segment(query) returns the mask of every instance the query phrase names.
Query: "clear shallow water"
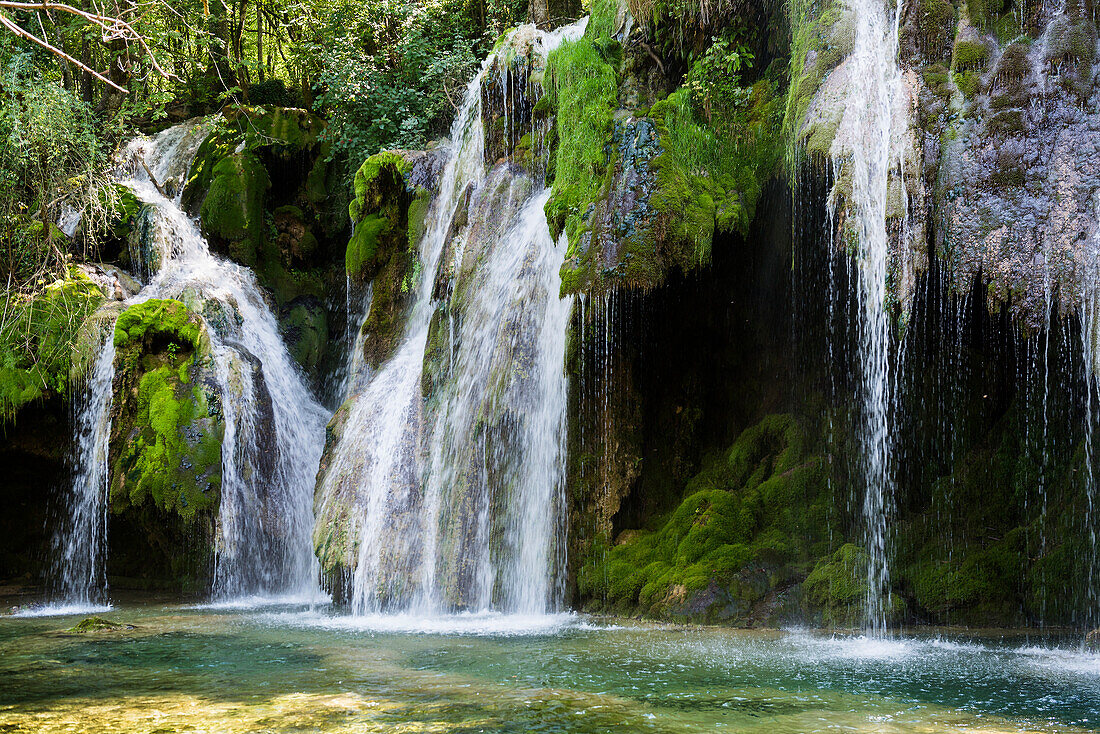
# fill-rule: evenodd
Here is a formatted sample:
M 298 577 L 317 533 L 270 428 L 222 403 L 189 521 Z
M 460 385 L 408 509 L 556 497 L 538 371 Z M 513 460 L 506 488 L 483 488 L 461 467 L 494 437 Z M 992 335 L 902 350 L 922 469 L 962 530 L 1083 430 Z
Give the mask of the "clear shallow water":
M 1100 656 L 1028 644 L 1024 638 L 832 638 L 808 633 L 666 628 L 622 622 L 612 625 L 574 615 L 518 617 L 490 614 L 449 617 L 341 617 L 326 610 L 263 606 L 230 610 L 175 607 L 120 607 L 104 616 L 135 629 L 81 634 L 65 633 L 80 617 L 0 618 L 0 731 L 435 732 L 685 732 L 722 730 L 742 732 L 1058 732 L 1100 730 Z

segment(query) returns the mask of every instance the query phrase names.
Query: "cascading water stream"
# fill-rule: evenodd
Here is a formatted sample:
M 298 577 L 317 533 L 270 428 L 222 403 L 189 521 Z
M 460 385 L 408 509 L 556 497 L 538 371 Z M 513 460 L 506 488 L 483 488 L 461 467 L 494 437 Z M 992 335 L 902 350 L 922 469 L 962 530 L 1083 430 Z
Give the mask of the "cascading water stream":
M 136 255 L 152 254 L 159 263 L 144 263 L 155 274 L 141 292 L 126 302 L 127 307 L 152 298 L 176 298 L 201 312 L 207 327 L 225 422 L 222 450 L 221 496 L 215 554 L 215 596 L 221 598 L 250 594 L 319 598 L 317 563 L 311 548 L 313 482 L 323 445 L 327 413 L 314 399 L 281 340 L 275 318 L 248 269 L 212 255 L 197 226 L 178 206 L 182 185 L 204 132 L 200 126 L 180 125 L 149 139 L 134 140 L 127 149 L 127 165 L 118 178 L 146 205 L 143 236 L 155 246 Z M 80 598 L 71 590 L 82 584 L 102 587 L 106 492 L 111 393 L 114 374 L 113 325 L 88 387 L 91 398 L 84 403 L 77 421 L 78 475 L 74 483 L 72 523 L 59 539 L 61 564 L 57 573 L 67 597 Z M 131 164 L 140 155 L 145 165 Z
M 1097 403 L 1097 392 L 1100 387 L 1100 189 L 1093 193 L 1092 205 L 1097 225 L 1083 252 L 1081 287 L 1081 299 L 1079 304 L 1080 330 L 1085 393 L 1084 472 L 1086 506 L 1084 521 L 1084 532 L 1088 540 L 1089 556 L 1087 565 L 1085 622 L 1091 629 L 1100 624 L 1100 553 L 1097 544 L 1097 523 L 1098 479 L 1095 463 L 1097 459 L 1093 443 L 1100 414 L 1100 407 Z
M 890 420 L 892 398 L 890 340 L 887 288 L 890 241 L 887 223 L 892 167 L 900 162 L 898 141 L 904 110 L 904 84 L 898 62 L 899 8 L 879 0 L 853 0 L 851 4 L 855 33 L 854 49 L 846 62 L 850 89 L 831 152 L 837 178 L 829 198 L 834 219 L 838 217 L 842 206 L 847 219 L 843 224 L 858 242 L 855 254 L 860 295 L 859 351 L 862 423 L 860 430 L 864 492 L 865 543 L 869 558 L 867 576 L 866 625 L 873 634 L 883 632 L 890 603 L 889 567 L 886 548 L 892 488 Z M 902 176 L 896 176 L 896 185 L 903 185 Z M 899 200 L 907 201 L 903 190 Z
M 332 504 L 350 502 L 347 533 L 354 539 L 350 598 L 353 614 L 364 614 L 401 609 L 427 614 L 458 609 L 545 613 L 557 603 L 564 545 L 558 535 L 562 511 L 565 396 L 564 353 L 570 299 L 559 299 L 561 250 L 551 239 L 543 210 L 548 193 L 528 176 L 499 165 L 487 180 L 482 119 L 482 84 L 494 60 L 491 56 L 469 86 L 451 132 L 452 150 L 419 247 L 421 279 L 412 296 L 403 339 L 392 357 L 378 368 L 355 398 L 321 485 L 319 518 L 334 516 Z M 424 363 L 434 315 L 447 320 L 435 327 L 447 332 L 446 381 L 431 398 L 421 397 Z M 470 228 L 448 243 L 457 206 L 487 212 L 492 221 L 471 240 Z M 445 250 L 459 282 L 447 302 L 432 301 Z M 535 33 L 534 47 L 544 54 L 563 39 L 583 32 L 584 21 L 551 34 Z M 497 430 L 488 424 L 496 414 L 513 430 Z
M 432 313 L 431 298 L 435 272 L 453 211 L 469 184 L 477 185 L 484 174 L 481 121 L 478 108 L 480 75 L 468 86 L 464 103 L 451 130 L 455 149 L 445 168 L 420 249 L 422 276 L 413 294 L 404 337 L 395 354 L 375 372 L 352 406 L 343 435 L 326 473 L 323 495 L 326 502 L 335 498 L 335 485 L 346 477 L 352 477 L 358 512 L 349 519 L 357 525 L 348 532 L 360 539 L 351 609 L 359 614 L 379 608 L 385 581 L 381 576 L 383 546 L 391 559 L 399 559 L 407 577 L 419 556 L 419 530 L 388 534 L 386 525 L 395 521 L 398 508 L 413 504 L 418 488 L 416 461 L 421 406 L 419 393 L 424 351 Z M 326 509 L 323 504 L 318 515 L 326 517 Z
M 482 250 L 488 254 L 476 289 L 471 289 L 455 337 L 452 373 L 430 435 L 426 495 L 440 518 L 441 538 L 431 538 L 430 548 L 443 541 L 446 560 L 461 559 L 445 574 L 428 564 L 425 588 L 434 593 L 438 576 L 463 579 L 463 605 L 475 609 L 497 609 L 528 614 L 547 612 L 559 598 L 553 570 L 562 567 L 551 555 L 559 550 L 555 534 L 562 515 L 562 471 L 566 388 L 563 373 L 566 327 L 573 300 L 556 298 L 560 283 L 557 273 L 565 251 L 551 240 L 543 211 L 550 192 L 543 191 L 524 202 L 503 235 Z
M 113 340 L 108 332 L 105 343 L 95 363 L 81 400 L 75 404 L 74 468 L 68 515 L 55 537 L 54 593 L 67 605 L 88 606 L 103 602 L 106 597 L 106 581 L 104 567 L 107 515 L 108 453 L 115 351 Z

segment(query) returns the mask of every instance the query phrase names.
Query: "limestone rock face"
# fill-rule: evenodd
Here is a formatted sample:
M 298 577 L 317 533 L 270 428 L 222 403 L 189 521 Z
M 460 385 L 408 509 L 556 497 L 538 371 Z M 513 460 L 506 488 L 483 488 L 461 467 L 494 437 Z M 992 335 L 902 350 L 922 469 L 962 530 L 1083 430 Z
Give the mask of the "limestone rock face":
M 1053 297 L 1060 297 L 1063 309 L 1074 309 L 1082 296 L 1087 269 L 1094 266 L 1100 180 L 1094 162 L 1100 146 L 1100 123 L 1095 68 L 1097 25 L 1084 3 L 988 5 L 974 2 L 957 8 L 950 3 L 928 0 L 904 4 L 899 61 L 908 96 L 895 123 L 888 218 L 891 225 L 891 288 L 903 313 L 909 309 L 915 276 L 928 269 L 928 247 L 942 263 L 953 291 L 966 293 L 980 273 L 991 310 L 1006 304 L 1021 322 L 1032 328 L 1043 325 Z M 793 70 L 785 124 L 791 144 L 817 164 L 822 177 L 826 161 L 843 161 L 835 172 L 839 230 L 844 226 L 845 150 L 857 142 L 838 139 L 838 121 L 855 83 L 849 71 L 854 22 L 852 6 L 837 0 L 811 17 L 794 17 Z M 842 230 L 835 241 L 846 247 Z

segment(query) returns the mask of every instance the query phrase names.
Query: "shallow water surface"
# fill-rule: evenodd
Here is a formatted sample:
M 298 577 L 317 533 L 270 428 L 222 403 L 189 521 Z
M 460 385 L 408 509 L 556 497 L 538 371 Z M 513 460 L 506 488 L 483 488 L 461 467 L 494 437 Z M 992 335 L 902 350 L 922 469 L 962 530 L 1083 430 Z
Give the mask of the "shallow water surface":
M 80 617 L 0 617 L 0 731 L 87 732 L 308 732 L 689 732 L 720 729 L 739 732 L 1059 732 L 1100 730 L 1100 656 L 1001 635 L 953 637 L 908 636 L 877 640 L 796 632 L 752 632 L 606 623 L 572 615 L 533 617 L 470 615 L 427 619 L 408 616 L 346 617 L 319 608 L 243 605 L 214 607 L 118 607 L 103 616 L 133 628 L 80 634 L 66 632 Z

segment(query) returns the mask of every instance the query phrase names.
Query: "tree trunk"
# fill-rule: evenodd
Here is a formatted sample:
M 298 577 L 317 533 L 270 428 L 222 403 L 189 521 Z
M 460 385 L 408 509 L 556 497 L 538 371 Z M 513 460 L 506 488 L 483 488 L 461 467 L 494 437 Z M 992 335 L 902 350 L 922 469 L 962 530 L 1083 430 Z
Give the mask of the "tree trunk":
M 256 56 L 257 62 L 257 80 L 262 83 L 265 77 L 264 74 L 263 32 L 263 20 L 262 3 L 258 0 L 255 5 L 256 25 L 256 46 L 257 52 Z
M 547 30 L 576 20 L 581 12 L 580 0 L 529 0 L 528 11 L 528 22 L 536 24 L 540 29 Z

